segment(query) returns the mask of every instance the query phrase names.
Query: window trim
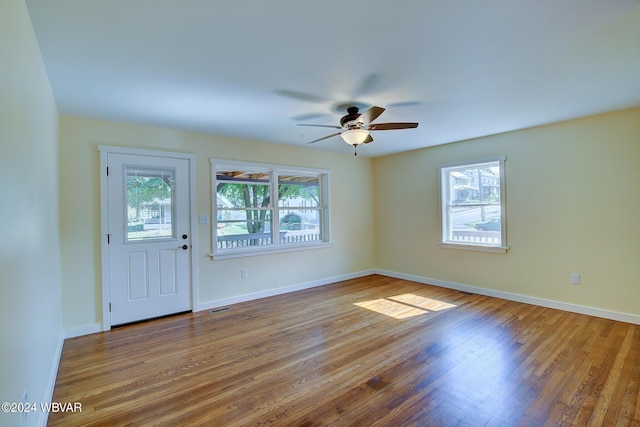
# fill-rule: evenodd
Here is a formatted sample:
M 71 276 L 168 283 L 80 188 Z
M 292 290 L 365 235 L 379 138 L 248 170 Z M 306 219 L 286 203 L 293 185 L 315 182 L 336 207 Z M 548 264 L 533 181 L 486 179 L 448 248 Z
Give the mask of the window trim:
M 215 260 L 226 259 L 296 251 L 331 247 L 333 244 L 330 239 L 330 193 L 331 171 L 326 169 L 256 162 L 242 161 L 211 158 L 211 183 L 212 187 L 211 194 L 212 218 L 211 222 L 212 252 L 208 255 Z M 276 194 L 278 183 L 277 177 L 281 175 L 294 174 L 304 176 L 318 176 L 320 184 L 322 220 L 320 241 L 295 243 L 273 243 L 268 245 L 219 250 L 217 243 L 217 223 L 218 219 L 217 196 L 217 170 L 221 167 L 237 167 L 243 170 L 270 173 L 269 184 L 271 194 Z M 279 224 L 280 207 L 277 201 L 269 208 L 275 233 L 279 232 L 280 222 Z
M 506 209 L 506 189 L 505 170 L 506 156 L 496 156 L 491 157 L 439 164 L 437 166 L 438 176 L 439 210 L 439 237 L 438 246 L 445 249 L 455 249 L 486 252 L 501 253 L 506 253 L 510 247 L 507 244 Z M 501 229 L 501 241 L 500 245 L 495 245 L 464 243 L 456 243 L 449 241 L 445 241 L 444 236 L 446 231 L 445 222 L 448 217 L 447 209 L 448 207 L 445 198 L 448 194 L 443 190 L 444 179 L 443 175 L 446 169 L 468 166 L 471 167 L 485 163 L 490 163 L 492 162 L 498 162 L 500 166 L 500 207 Z

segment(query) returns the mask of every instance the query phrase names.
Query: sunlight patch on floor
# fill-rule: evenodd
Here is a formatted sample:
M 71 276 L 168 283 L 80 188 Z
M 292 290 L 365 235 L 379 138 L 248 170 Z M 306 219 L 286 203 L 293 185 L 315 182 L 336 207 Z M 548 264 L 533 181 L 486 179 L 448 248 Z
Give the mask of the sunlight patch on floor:
M 354 303 L 354 305 L 370 310 L 398 319 L 402 319 L 416 316 L 426 314 L 432 311 L 438 311 L 456 307 L 456 305 L 428 298 L 413 294 L 402 294 L 378 299 Z

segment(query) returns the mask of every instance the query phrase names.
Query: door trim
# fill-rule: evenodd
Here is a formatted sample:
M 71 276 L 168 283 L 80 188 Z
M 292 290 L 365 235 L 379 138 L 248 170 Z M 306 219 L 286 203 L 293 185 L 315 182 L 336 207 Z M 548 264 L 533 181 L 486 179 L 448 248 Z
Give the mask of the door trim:
M 109 154 L 139 155 L 140 156 L 183 159 L 188 160 L 189 168 L 189 190 L 190 220 L 189 233 L 191 237 L 191 259 L 189 276 L 191 288 L 191 309 L 195 310 L 198 305 L 197 264 L 197 243 L 195 189 L 195 165 L 196 156 L 188 153 L 172 152 L 112 146 L 99 145 L 98 149 L 100 153 L 100 196 L 101 226 L 100 230 L 102 273 L 101 277 L 102 299 L 102 331 L 111 330 L 111 323 L 109 307 L 110 298 L 108 245 L 107 241 L 108 227 L 107 162 Z

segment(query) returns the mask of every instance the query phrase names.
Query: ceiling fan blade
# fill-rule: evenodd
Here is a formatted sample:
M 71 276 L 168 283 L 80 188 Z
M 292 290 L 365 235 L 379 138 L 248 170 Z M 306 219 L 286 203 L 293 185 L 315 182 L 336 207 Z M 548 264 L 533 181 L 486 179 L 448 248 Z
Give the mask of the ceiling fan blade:
M 397 102 L 387 105 L 388 108 L 404 107 L 408 107 L 415 106 L 422 104 L 422 101 L 400 101 L 402 102 Z
M 385 123 L 373 124 L 368 127 L 367 130 L 391 130 L 400 129 L 417 128 L 419 123 L 411 122 L 400 122 L 396 123 Z
M 381 75 L 376 73 L 372 73 L 365 77 L 365 78 L 355 90 L 352 95 L 355 99 L 365 95 L 373 93 L 377 88 L 382 79 Z
M 344 129 L 340 126 L 332 125 L 311 124 L 297 124 L 297 126 L 301 126 L 316 127 L 323 127 L 339 129 Z
M 367 110 L 360 115 L 357 120 L 358 122 L 362 122 L 364 126 L 368 126 L 371 122 L 381 115 L 385 110 L 383 107 L 373 106 Z
M 324 118 L 330 118 L 329 114 L 319 113 L 308 113 L 306 114 L 302 114 L 292 117 L 291 116 L 291 120 L 297 121 L 310 120 Z
M 330 138 L 341 134 L 343 132 L 338 132 L 333 134 L 311 141 L 309 141 L 308 144 L 316 143 L 317 142 Z
M 320 96 L 284 89 L 278 89 L 274 91 L 280 95 L 291 98 L 303 101 L 309 102 L 320 103 L 327 102 L 327 99 Z

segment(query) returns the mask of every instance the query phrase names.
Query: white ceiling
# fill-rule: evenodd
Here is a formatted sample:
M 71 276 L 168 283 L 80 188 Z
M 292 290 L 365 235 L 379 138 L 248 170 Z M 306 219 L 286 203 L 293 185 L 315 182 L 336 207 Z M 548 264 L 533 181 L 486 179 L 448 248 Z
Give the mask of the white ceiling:
M 356 0 L 348 1 L 254 0 L 26 0 L 60 113 L 309 147 L 306 142 L 334 132 L 331 128 L 297 127 L 298 122 L 336 125 L 343 112 L 334 112 L 335 105 L 354 102 L 388 108 L 376 122 L 419 121 L 418 129 L 373 132 L 374 142 L 357 150 L 360 156 L 378 156 L 640 105 L 640 0 Z M 348 153 L 354 150 L 337 137 L 318 142 L 310 147 Z

